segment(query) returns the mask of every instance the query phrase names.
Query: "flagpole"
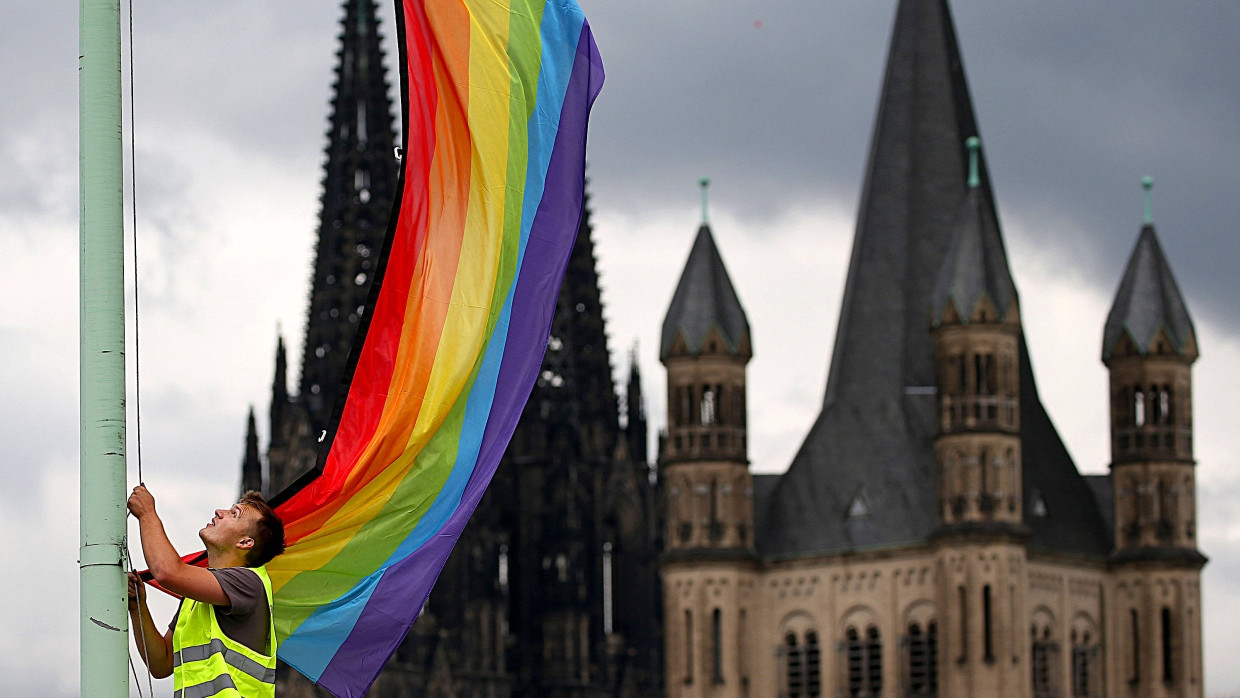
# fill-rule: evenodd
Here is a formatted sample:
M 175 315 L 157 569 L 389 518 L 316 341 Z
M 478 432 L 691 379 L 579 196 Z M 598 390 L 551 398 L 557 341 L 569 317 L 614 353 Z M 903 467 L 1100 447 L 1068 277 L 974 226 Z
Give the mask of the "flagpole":
M 80 322 L 80 614 L 81 690 L 84 695 L 121 698 L 128 695 L 128 626 L 125 577 L 121 562 L 125 535 L 125 353 L 121 109 L 120 0 L 80 0 L 79 28 Z

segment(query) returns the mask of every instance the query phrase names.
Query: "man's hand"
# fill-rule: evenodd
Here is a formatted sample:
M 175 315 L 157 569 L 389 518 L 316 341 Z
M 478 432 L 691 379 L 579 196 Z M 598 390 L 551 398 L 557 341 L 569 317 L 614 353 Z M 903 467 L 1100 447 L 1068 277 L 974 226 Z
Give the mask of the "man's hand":
M 155 513 L 155 503 L 153 497 L 144 485 L 140 484 L 135 486 L 127 502 L 128 509 L 139 521 L 144 515 Z
M 216 578 L 208 569 L 189 565 L 183 561 L 168 538 L 162 522 L 156 512 L 154 499 L 144 485 L 137 485 L 133 490 L 127 502 L 128 509 L 138 520 L 144 558 L 155 581 L 164 589 L 178 595 L 217 606 L 229 607 L 231 602 Z
M 130 610 L 134 610 L 140 607 L 145 607 L 146 601 L 146 592 L 145 585 L 136 572 L 130 571 L 128 574 L 128 605 Z

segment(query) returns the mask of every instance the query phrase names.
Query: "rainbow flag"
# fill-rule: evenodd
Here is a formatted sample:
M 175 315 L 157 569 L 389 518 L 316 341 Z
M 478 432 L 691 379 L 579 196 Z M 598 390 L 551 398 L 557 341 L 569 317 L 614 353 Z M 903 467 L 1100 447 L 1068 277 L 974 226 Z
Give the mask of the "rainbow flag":
M 273 500 L 287 528 L 288 551 L 270 563 L 280 659 L 337 696 L 360 696 L 366 691 L 409 630 L 503 454 L 540 369 L 557 296 L 582 213 L 587 115 L 604 79 L 601 61 L 583 13 L 573 0 L 404 0 L 397 14 L 405 136 L 400 191 L 364 325 L 348 362 L 352 378 L 318 469 Z

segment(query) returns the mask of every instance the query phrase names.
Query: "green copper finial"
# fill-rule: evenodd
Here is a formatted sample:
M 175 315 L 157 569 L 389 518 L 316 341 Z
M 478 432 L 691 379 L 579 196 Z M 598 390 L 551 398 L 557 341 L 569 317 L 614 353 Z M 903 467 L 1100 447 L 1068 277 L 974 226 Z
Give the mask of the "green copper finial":
M 1152 189 L 1154 182 L 1152 177 L 1147 175 L 1142 180 L 1142 184 L 1144 191 L 1144 215 L 1143 220 L 1144 224 L 1149 225 L 1153 223 L 1152 206 Z
M 710 183 L 710 179 L 706 177 L 702 177 L 699 181 L 701 189 L 702 221 L 704 225 L 708 222 L 708 188 Z
M 966 147 L 969 153 L 969 165 L 968 188 L 977 188 L 980 184 L 980 180 L 978 160 L 980 145 L 980 139 L 975 136 L 971 136 L 966 141 Z

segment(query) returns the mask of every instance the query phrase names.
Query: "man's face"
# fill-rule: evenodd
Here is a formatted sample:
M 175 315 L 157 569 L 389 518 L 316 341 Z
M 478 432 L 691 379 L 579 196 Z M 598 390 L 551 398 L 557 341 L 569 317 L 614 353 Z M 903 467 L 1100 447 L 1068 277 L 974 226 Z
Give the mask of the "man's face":
M 200 532 L 200 538 L 205 544 L 219 548 L 252 547 L 251 534 L 260 514 L 250 507 L 237 503 L 229 509 L 216 509 L 212 519 Z

